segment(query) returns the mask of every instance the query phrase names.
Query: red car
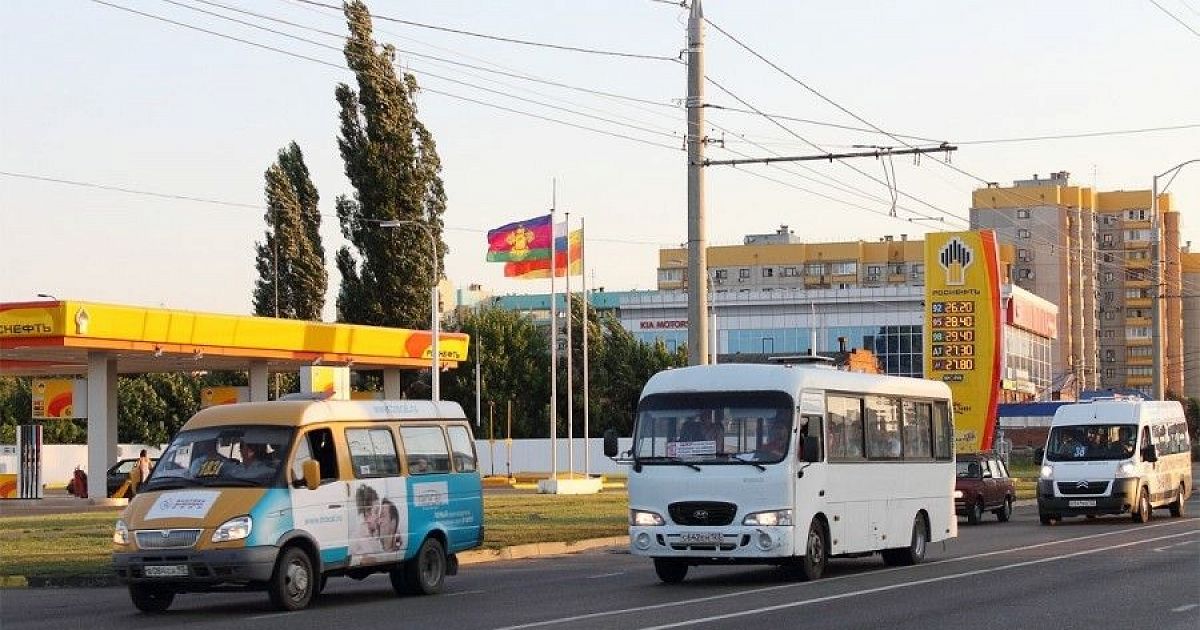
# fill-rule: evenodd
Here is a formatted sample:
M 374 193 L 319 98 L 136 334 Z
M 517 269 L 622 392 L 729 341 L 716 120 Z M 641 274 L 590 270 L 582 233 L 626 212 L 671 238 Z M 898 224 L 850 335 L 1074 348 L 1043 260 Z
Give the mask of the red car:
M 958 454 L 956 463 L 957 469 L 955 492 L 955 506 L 957 515 L 966 517 L 970 524 L 979 524 L 985 511 L 992 511 L 1001 523 L 1010 520 L 1015 495 L 1014 484 L 1003 461 L 993 453 Z

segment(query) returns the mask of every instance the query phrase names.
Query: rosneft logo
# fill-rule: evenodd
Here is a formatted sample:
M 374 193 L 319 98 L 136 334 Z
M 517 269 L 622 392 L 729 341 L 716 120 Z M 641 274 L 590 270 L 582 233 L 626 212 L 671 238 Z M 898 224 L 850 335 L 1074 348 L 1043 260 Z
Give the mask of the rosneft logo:
M 945 284 L 949 286 L 960 286 L 966 283 L 966 271 L 974 261 L 974 251 L 958 237 L 954 237 L 941 248 L 938 255 L 938 261 L 945 273 Z
M 50 335 L 54 333 L 52 325 L 42 323 L 14 323 L 10 324 L 0 324 L 0 336 L 33 336 Z

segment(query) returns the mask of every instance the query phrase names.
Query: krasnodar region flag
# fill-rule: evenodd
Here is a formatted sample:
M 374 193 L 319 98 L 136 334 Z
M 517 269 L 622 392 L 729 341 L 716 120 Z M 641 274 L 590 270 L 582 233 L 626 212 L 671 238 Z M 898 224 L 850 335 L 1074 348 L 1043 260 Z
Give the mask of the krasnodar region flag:
M 582 229 L 578 229 L 566 234 L 566 224 L 561 223 L 555 226 L 555 262 L 554 269 L 556 277 L 563 277 L 567 275 L 582 275 L 582 252 L 583 238 Z M 521 279 L 530 279 L 549 278 L 551 270 L 550 259 L 545 259 L 506 263 L 504 273 L 505 277 Z
M 489 246 L 486 260 L 492 262 L 501 262 L 543 260 L 549 261 L 554 236 L 551 215 L 546 215 L 511 223 L 489 231 L 487 237 Z

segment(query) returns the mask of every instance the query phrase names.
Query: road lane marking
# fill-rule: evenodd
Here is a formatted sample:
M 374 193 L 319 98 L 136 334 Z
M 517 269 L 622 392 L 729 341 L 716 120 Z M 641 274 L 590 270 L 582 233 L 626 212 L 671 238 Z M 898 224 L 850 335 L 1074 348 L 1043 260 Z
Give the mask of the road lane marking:
M 470 590 L 457 592 L 453 592 L 444 594 L 445 597 L 458 596 L 464 595 L 479 594 L 487 592 L 481 589 L 476 589 L 474 590 Z
M 598 579 L 623 575 L 626 573 L 622 571 L 623 572 L 617 572 L 601 574 L 590 576 L 588 576 L 584 579 Z
M 1154 538 L 1123 543 L 1100 548 L 1081 551 L 1011 564 L 998 567 L 979 569 L 958 573 L 832 595 L 796 602 L 791 602 L 706 617 L 701 617 L 679 622 L 641 628 L 641 630 L 661 630 L 753 615 L 882 592 L 982 575 L 1031 566 L 1119 549 L 1136 545 L 1193 535 L 1197 533 L 1193 531 L 1166 535 Z
M 1171 612 L 1179 613 L 1188 611 L 1195 608 L 1200 607 L 1200 604 L 1193 603 L 1184 605 L 1174 608 Z
M 1156 552 L 1161 552 L 1165 550 L 1187 545 L 1192 544 L 1199 541 L 1184 541 L 1186 542 L 1178 543 L 1174 544 L 1156 548 L 1152 550 Z
M 819 583 L 821 584 L 869 575 L 879 575 L 899 571 L 915 570 L 916 566 L 877 569 L 869 572 L 830 577 L 814 582 L 789 583 L 702 597 L 686 599 L 615 610 L 602 611 L 501 627 L 495 630 L 522 630 L 528 628 L 542 627 L 635 612 L 647 611 L 719 600 L 806 586 Z M 1145 525 L 1136 528 L 1122 529 L 1073 538 L 1053 541 L 952 558 L 948 558 L 917 565 L 919 567 L 933 566 L 1015 552 L 1115 535 L 1140 532 L 1146 530 L 1192 522 L 1197 519 L 1189 518 Z
M 294 614 L 295 611 L 290 611 L 288 612 L 282 612 L 248 617 L 247 620 L 254 620 L 274 618 L 289 615 Z

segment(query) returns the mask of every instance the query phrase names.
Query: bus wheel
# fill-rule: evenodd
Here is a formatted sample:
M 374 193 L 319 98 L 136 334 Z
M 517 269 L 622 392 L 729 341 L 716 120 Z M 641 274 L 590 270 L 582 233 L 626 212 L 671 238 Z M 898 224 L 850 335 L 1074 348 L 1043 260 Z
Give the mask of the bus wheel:
M 314 594 L 319 579 L 314 573 L 312 560 L 306 552 L 298 547 L 292 546 L 284 549 L 277 560 L 274 571 L 268 583 L 267 591 L 271 603 L 277 608 L 290 611 L 299 610 L 308 606 Z
M 683 582 L 689 569 L 688 564 L 682 560 L 670 558 L 655 558 L 654 563 L 655 571 L 658 577 L 663 583 L 670 584 L 675 584 Z
M 175 595 L 173 591 L 160 587 L 144 584 L 130 584 L 129 591 L 132 602 L 137 609 L 146 613 L 161 613 L 166 611 L 173 601 Z
M 1151 518 L 1152 506 L 1151 506 L 1148 488 L 1144 486 L 1140 489 L 1138 502 L 1131 516 L 1134 523 L 1147 523 Z
M 799 559 L 796 574 L 801 579 L 809 581 L 819 579 L 823 574 L 827 565 L 829 553 L 828 535 L 824 522 L 817 518 L 813 518 L 805 541 L 804 556 Z
M 1185 498 L 1185 486 L 1183 482 L 1181 482 L 1178 490 L 1177 499 L 1169 506 L 1171 517 L 1181 517 L 1186 515 Z
M 881 553 L 886 564 L 893 566 L 906 566 L 918 564 L 924 560 L 928 540 L 927 529 L 924 514 L 918 514 L 914 520 L 910 546 L 905 548 L 885 549 Z
M 447 561 L 443 545 L 438 539 L 430 537 L 423 542 L 415 557 L 406 563 L 403 569 L 405 582 L 413 594 L 432 595 L 441 592 L 446 574 Z

